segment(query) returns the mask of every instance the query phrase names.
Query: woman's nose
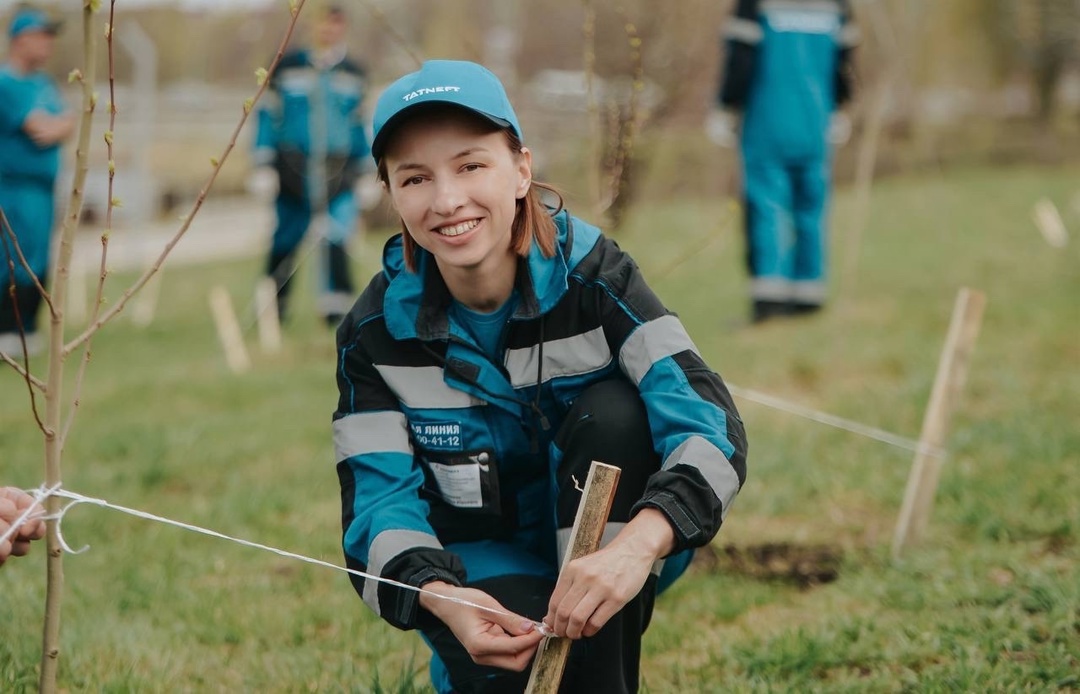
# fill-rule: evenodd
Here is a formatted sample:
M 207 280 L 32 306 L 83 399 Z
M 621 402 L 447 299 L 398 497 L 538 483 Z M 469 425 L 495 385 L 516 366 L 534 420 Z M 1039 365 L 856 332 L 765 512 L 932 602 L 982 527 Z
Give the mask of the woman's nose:
M 444 216 L 450 216 L 465 204 L 467 198 L 461 185 L 452 179 L 443 178 L 435 182 L 435 196 L 433 204 L 433 211 Z

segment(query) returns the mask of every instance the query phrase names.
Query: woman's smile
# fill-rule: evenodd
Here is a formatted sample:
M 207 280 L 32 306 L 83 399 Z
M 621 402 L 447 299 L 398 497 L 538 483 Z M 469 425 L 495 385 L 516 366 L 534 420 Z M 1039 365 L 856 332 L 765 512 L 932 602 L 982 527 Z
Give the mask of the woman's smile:
M 445 237 L 458 237 L 474 229 L 480 224 L 481 220 L 478 218 L 456 223 L 450 224 L 436 228 L 435 232 Z

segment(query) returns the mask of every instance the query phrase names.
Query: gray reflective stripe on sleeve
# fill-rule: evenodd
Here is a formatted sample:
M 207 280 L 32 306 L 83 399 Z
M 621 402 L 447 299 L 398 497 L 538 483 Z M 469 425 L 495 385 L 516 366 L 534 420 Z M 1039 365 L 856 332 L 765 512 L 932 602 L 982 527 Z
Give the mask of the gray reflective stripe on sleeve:
M 689 350 L 700 354 L 678 318 L 673 315 L 666 315 L 641 325 L 624 342 L 619 354 L 620 366 L 637 386 L 655 363 L 664 358 Z
M 758 44 L 763 38 L 764 32 L 762 27 L 758 21 L 737 17 L 733 17 L 726 22 L 723 32 L 725 38 L 738 41 L 749 44 Z
M 333 422 L 333 436 L 337 462 L 358 455 L 380 452 L 396 452 L 411 453 L 406 419 L 403 413 L 392 411 L 381 411 L 350 414 Z
M 310 67 L 293 67 L 280 71 L 279 77 L 279 83 L 281 91 L 286 92 L 290 92 L 311 93 L 316 87 L 319 75 L 315 69 Z
M 331 88 L 339 92 L 343 92 L 353 94 L 358 96 L 362 93 L 363 87 L 363 79 L 357 75 L 351 73 L 340 71 L 332 73 L 331 80 Z
M 557 556 L 560 567 L 562 566 L 564 558 L 569 547 L 572 528 L 561 528 L 557 530 Z M 626 523 L 616 522 L 608 522 L 605 526 L 601 540 L 598 549 L 607 546 L 618 534 L 626 525 Z
M 837 38 L 837 42 L 842 47 L 847 48 L 856 47 L 861 41 L 862 37 L 859 27 L 849 22 L 842 27 Z
M 663 469 L 667 470 L 677 465 L 685 465 L 695 468 L 700 472 L 722 503 L 722 518 L 726 517 L 731 505 L 739 490 L 739 481 L 736 471 L 722 451 L 701 436 L 692 436 L 675 449 L 664 462 Z
M 331 314 L 347 314 L 351 309 L 354 302 L 354 298 L 350 293 L 342 292 L 324 292 L 319 295 L 316 301 L 318 311 L 324 315 Z
M 442 549 L 442 545 L 436 537 L 425 532 L 406 530 L 388 530 L 379 533 L 371 543 L 367 565 L 367 573 L 381 577 L 386 564 L 405 551 L 418 548 Z M 363 590 L 363 601 L 381 617 L 378 596 L 379 582 L 365 579 Z
M 444 382 L 442 368 L 436 366 L 426 367 L 410 367 L 375 365 L 384 380 L 402 403 L 408 407 L 418 409 L 443 409 L 466 408 L 485 405 L 485 402 L 466 393 L 452 388 Z
M 785 279 L 769 277 L 756 277 L 751 280 L 750 290 L 751 298 L 758 301 L 787 301 L 791 299 L 792 293 L 791 283 Z
M 841 8 L 839 0 L 762 0 L 760 7 L 762 13 L 791 11 L 800 12 L 830 12 L 840 14 Z
M 275 90 L 267 89 L 259 101 L 258 110 L 276 112 L 280 111 L 282 107 L 282 100 L 279 94 Z
M 799 280 L 791 283 L 791 298 L 802 303 L 813 304 L 823 304 L 827 296 L 827 289 L 824 281 L 816 280 Z
M 591 373 L 607 366 L 612 361 L 612 355 L 602 328 L 597 328 L 587 332 L 566 338 L 545 342 L 543 348 L 543 367 L 541 375 L 543 383 L 553 378 Z M 505 365 L 514 389 L 536 384 L 539 353 L 539 347 L 535 345 L 528 348 L 506 350 Z

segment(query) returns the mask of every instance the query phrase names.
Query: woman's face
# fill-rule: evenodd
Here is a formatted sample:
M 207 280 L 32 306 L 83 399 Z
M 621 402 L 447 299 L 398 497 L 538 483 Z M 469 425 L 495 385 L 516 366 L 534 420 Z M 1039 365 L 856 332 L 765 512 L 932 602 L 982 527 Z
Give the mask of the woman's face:
M 516 201 L 526 195 L 531 179 L 531 153 L 526 149 L 514 154 L 503 131 L 492 131 L 474 116 L 451 109 L 432 114 L 422 114 L 401 125 L 386 149 L 385 160 L 390 198 L 413 240 L 433 255 L 443 273 L 456 271 L 483 273 L 505 268 L 504 263 L 517 263 L 510 246 L 512 226 L 516 212 Z

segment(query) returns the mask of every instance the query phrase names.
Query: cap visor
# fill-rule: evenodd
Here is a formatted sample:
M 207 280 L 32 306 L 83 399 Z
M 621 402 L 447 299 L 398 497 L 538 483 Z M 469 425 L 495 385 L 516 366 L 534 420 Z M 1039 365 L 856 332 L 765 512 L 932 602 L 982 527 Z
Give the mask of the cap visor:
M 377 160 L 381 159 L 385 153 L 385 148 L 389 138 L 404 120 L 420 112 L 425 106 L 450 106 L 490 122 L 500 128 L 512 128 L 513 126 L 510 122 L 473 109 L 453 101 L 444 101 L 431 99 L 415 104 L 396 113 L 385 123 L 372 143 L 371 149 L 373 157 Z

